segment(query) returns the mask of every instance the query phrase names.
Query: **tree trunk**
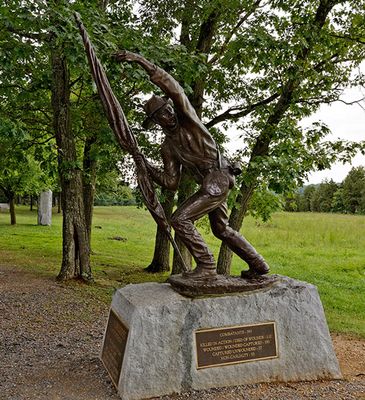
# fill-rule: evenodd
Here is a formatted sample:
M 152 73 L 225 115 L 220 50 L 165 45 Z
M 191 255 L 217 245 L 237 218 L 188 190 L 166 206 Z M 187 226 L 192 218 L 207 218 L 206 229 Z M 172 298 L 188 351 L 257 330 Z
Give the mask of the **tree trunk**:
M 11 225 L 16 225 L 16 221 L 15 204 L 15 197 L 12 193 L 9 197 L 8 201 L 9 201 L 10 220 Z
M 165 272 L 170 270 L 170 243 L 166 234 L 164 230 L 157 226 L 155 241 L 154 255 L 152 260 L 150 264 L 145 270 L 152 273 Z M 164 189 L 161 191 L 165 198 L 163 202 L 162 201 L 162 206 L 168 219 L 171 217 L 172 212 L 174 204 L 174 200 L 175 192 Z
M 58 162 L 62 194 L 63 224 L 63 249 L 61 269 L 57 278 L 62 281 L 74 278 L 80 279 L 88 282 L 92 280 L 89 256 L 89 244 L 84 211 L 82 176 L 77 160 L 76 145 L 71 131 L 70 106 L 69 72 L 62 45 L 58 41 L 54 33 L 50 42 L 50 56 L 52 68 L 52 94 L 51 98 L 53 113 L 53 121 L 58 149 Z M 51 24 L 56 28 L 61 24 L 57 19 L 57 13 L 52 13 Z
M 93 210 L 95 194 L 95 190 L 97 167 L 97 162 L 92 156 L 92 148 L 96 141 L 96 137 L 92 136 L 87 138 L 84 149 L 83 164 L 83 190 L 84 210 L 85 214 L 86 228 L 90 245 L 91 243 L 92 220 L 93 214 Z
M 190 175 L 183 170 L 182 176 L 179 187 L 178 192 L 178 207 L 189 197 L 193 194 L 195 188 L 195 184 Z M 179 249 L 185 264 L 188 269 L 191 269 L 192 263 L 192 257 L 190 253 L 186 247 L 175 233 L 175 241 Z M 180 274 L 183 270 L 180 259 L 174 251 L 172 271 L 172 274 Z
M 249 185 L 243 184 L 240 189 L 240 194 L 238 195 L 236 203 L 240 205 L 239 209 L 233 209 L 229 220 L 229 225 L 236 230 L 240 229 L 246 212 L 249 201 L 252 196 L 258 178 L 260 174 L 260 157 L 266 157 L 269 153 L 269 147 L 278 125 L 291 105 L 293 96 L 298 87 L 302 78 L 302 65 L 308 57 L 317 39 L 316 33 L 318 34 L 325 23 L 329 13 L 336 3 L 335 1 L 321 0 L 313 21 L 311 35 L 303 46 L 298 52 L 296 58 L 297 64 L 290 68 L 290 78 L 284 83 L 280 90 L 281 94 L 271 114 L 268 118 L 260 134 L 257 139 L 252 151 L 248 166 L 245 172 L 246 176 L 246 182 L 249 181 Z M 219 273 L 225 274 L 229 274 L 232 256 L 232 252 L 222 243 L 219 255 L 217 269 Z
M 179 249 L 185 265 L 190 271 L 192 268 L 192 256 L 186 247 L 177 235 L 175 235 L 174 239 Z M 171 273 L 172 275 L 177 274 L 181 274 L 184 270 L 183 266 L 182 266 L 180 257 L 177 255 L 175 251 L 174 250 L 173 261 L 172 271 Z
M 237 198 L 236 204 L 241 205 L 238 207 L 234 206 L 232 209 L 229 220 L 229 226 L 235 230 L 239 231 L 241 227 L 248 208 L 248 204 L 253 192 L 254 188 L 252 187 L 242 186 L 241 191 Z M 232 258 L 232 252 L 226 244 L 222 243 L 220 249 L 217 265 L 217 270 L 218 274 L 229 275 Z
M 62 209 L 62 194 L 61 192 L 57 194 L 57 213 L 60 214 Z

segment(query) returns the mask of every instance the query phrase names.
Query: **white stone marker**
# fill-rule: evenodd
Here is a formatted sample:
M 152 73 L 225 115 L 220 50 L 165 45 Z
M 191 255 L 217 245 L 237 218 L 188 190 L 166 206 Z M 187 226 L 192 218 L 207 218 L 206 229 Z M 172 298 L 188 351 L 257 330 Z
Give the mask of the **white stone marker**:
M 52 222 L 52 190 L 48 190 L 41 193 L 38 200 L 38 225 L 50 226 Z
M 103 344 L 101 358 L 123 400 L 137 400 L 180 392 L 186 390 L 196 390 L 261 382 L 294 381 L 324 379 L 341 379 L 341 374 L 327 326 L 323 309 L 316 287 L 310 284 L 285 277 L 281 277 L 272 287 L 238 294 L 193 299 L 184 297 L 175 292 L 169 284 L 148 283 L 128 286 L 118 290 L 113 297 L 110 316 Z M 259 329 L 271 329 L 272 334 L 259 334 Z M 209 355 L 210 361 L 202 360 L 204 353 Z M 260 353 L 269 350 L 266 357 Z M 202 333 L 204 339 L 196 339 Z

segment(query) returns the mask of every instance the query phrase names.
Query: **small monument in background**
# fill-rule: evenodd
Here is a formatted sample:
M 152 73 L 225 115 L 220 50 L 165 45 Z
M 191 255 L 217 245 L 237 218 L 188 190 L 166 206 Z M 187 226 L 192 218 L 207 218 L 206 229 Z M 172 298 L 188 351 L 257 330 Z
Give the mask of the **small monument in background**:
M 52 190 L 48 190 L 43 192 L 39 195 L 38 204 L 38 225 L 46 226 L 50 226 L 52 222 Z

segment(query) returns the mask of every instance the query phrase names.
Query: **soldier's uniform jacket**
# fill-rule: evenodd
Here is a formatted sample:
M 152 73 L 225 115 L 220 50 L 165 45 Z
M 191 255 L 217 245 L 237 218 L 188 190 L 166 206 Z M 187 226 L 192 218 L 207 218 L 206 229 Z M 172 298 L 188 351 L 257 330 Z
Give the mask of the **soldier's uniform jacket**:
M 149 73 L 151 81 L 161 88 L 173 102 L 178 121 L 176 128 L 169 130 L 163 129 L 166 137 L 161 147 L 161 153 L 164 165 L 164 171 L 160 172 L 154 168 L 150 168 L 150 172 L 153 176 L 155 180 L 163 186 L 173 189 L 180 175 L 181 165 L 191 171 L 198 183 L 202 183 L 204 177 L 210 172 L 219 167 L 219 153 L 215 142 L 210 133 L 198 117 L 195 111 L 183 90 L 177 81 L 156 65 L 154 71 Z

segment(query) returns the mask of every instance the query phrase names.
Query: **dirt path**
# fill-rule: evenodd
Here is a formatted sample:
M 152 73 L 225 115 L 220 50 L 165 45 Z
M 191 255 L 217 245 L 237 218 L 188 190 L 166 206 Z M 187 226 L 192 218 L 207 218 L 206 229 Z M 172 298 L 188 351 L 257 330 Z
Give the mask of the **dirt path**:
M 43 277 L 14 268 L 0 267 L 0 399 L 13 400 L 59 400 L 115 400 L 119 399 L 98 357 L 108 310 L 107 306 L 91 297 L 81 296 L 74 288 L 58 284 L 51 279 Z M 185 399 L 198 400 L 275 399 L 279 400 L 296 399 L 365 399 L 365 342 L 348 337 L 334 335 L 333 340 L 345 379 L 340 381 L 311 382 L 282 384 L 264 384 L 250 385 L 170 396 L 163 396 L 164 400 L 176 400 Z

